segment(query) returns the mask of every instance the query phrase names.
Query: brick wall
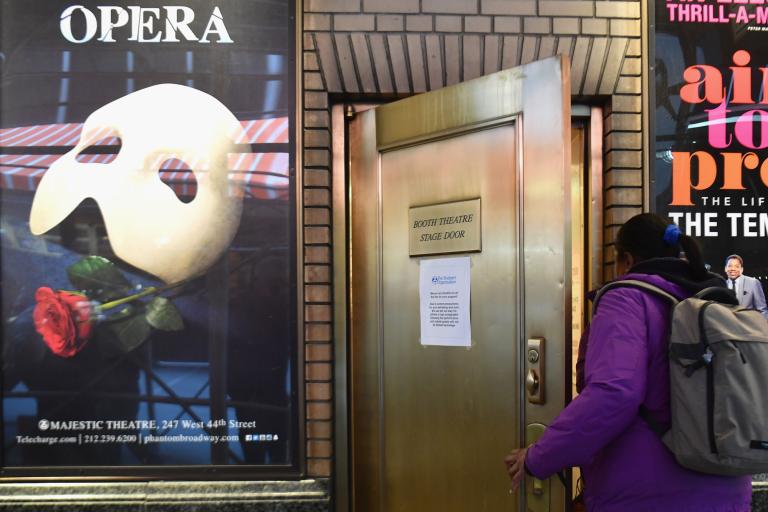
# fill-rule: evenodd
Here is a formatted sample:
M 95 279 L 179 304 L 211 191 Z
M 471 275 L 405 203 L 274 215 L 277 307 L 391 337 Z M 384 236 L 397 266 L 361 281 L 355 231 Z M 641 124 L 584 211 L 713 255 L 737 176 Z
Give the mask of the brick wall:
M 303 150 L 304 264 L 305 330 L 305 397 L 306 401 L 307 471 L 310 476 L 327 477 L 331 474 L 332 438 L 332 362 L 333 358 L 331 293 L 332 273 L 331 239 L 330 144 L 330 116 L 328 96 L 320 70 L 314 44 L 310 36 L 303 35 Z
M 613 237 L 618 226 L 643 207 L 643 177 L 642 22 L 644 1 L 584 0 L 303 0 L 304 167 L 305 261 L 304 281 L 306 297 L 307 452 L 309 476 L 327 477 L 332 473 L 332 370 L 331 241 L 330 95 L 341 98 L 370 100 L 425 92 L 557 54 L 567 54 L 571 60 L 572 99 L 604 107 L 604 186 L 606 263 L 610 269 Z

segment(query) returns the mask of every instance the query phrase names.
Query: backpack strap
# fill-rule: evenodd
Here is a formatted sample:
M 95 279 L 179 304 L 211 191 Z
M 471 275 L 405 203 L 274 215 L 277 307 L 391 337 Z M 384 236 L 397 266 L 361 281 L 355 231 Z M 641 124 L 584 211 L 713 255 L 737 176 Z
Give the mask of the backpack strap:
M 596 314 L 599 301 L 602 296 L 609 291 L 616 288 L 626 287 L 640 289 L 648 292 L 664 299 L 669 303 L 670 307 L 676 306 L 679 302 L 679 300 L 664 290 L 654 285 L 638 280 L 620 280 L 608 283 L 599 289 L 593 303 L 593 316 Z M 661 440 L 666 432 L 666 431 L 645 406 L 641 403 L 638 413 L 640 417 Z
M 695 294 L 694 297 L 699 299 L 713 301 L 729 305 L 738 306 L 739 303 L 733 291 L 723 287 L 714 286 L 716 287 L 709 287 L 702 290 Z
M 672 306 L 678 305 L 678 299 L 657 286 L 638 280 L 619 280 L 608 283 L 599 289 L 593 302 L 593 317 L 596 313 L 599 302 L 603 295 L 612 289 L 624 287 L 634 288 L 643 290 L 663 298 Z

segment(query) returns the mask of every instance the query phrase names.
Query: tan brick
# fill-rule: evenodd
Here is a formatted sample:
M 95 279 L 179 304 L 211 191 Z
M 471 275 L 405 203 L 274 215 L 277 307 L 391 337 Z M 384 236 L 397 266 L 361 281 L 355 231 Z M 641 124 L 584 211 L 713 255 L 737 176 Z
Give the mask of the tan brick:
M 559 36 L 557 39 L 556 55 L 564 55 L 571 56 L 572 52 L 574 37 Z
M 406 30 L 409 31 L 425 32 L 429 32 L 433 30 L 433 17 L 426 15 L 410 15 L 406 17 Z
M 532 62 L 536 59 L 537 49 L 538 44 L 540 40 L 540 36 L 531 35 L 527 36 L 524 36 L 522 41 L 521 58 L 521 64 L 526 64 Z
M 330 457 L 332 454 L 332 445 L 330 441 L 324 440 L 311 440 L 307 442 L 307 457 Z
M 372 67 L 372 62 L 368 39 L 365 34 L 359 33 L 351 34 L 352 51 L 357 67 L 357 72 L 363 92 L 367 92 L 372 93 L 377 91 L 377 86 L 375 82 L 374 71 Z
M 303 18 L 304 24 L 304 30 L 311 31 L 326 31 L 330 30 L 331 26 L 331 16 L 326 14 L 307 14 L 305 13 Z
M 624 59 L 621 70 L 621 74 L 627 76 L 631 75 L 634 76 L 638 76 L 642 74 L 642 62 L 641 58 L 629 57 Z
M 446 34 L 444 37 L 445 69 L 446 85 L 452 85 L 460 82 L 460 65 L 461 61 L 460 44 L 460 39 L 459 35 L 453 34 Z
M 332 364 L 323 362 L 321 363 L 313 363 L 305 363 L 306 372 L 305 376 L 307 381 L 331 381 Z M 327 419 L 323 417 L 316 417 L 312 419 Z
M 328 96 L 325 92 L 304 91 L 304 108 L 311 109 L 328 109 Z
M 582 19 L 582 34 L 589 35 L 607 35 L 608 31 L 608 20 L 602 19 L 588 18 L 590 19 Z
M 308 166 L 321 167 L 328 167 L 330 164 L 330 151 L 326 149 L 305 149 L 304 154 L 304 165 Z
M 310 128 L 328 128 L 330 125 L 330 116 L 326 110 L 309 110 L 304 112 L 304 117 L 305 127 Z
M 620 57 L 615 54 L 616 50 L 612 53 L 609 48 L 609 38 L 595 37 L 592 41 L 591 55 L 588 60 L 587 64 L 585 81 L 582 85 L 582 92 L 586 94 L 611 94 L 615 86 L 618 75 L 619 69 L 618 65 Z M 621 45 L 616 44 L 614 48 L 619 49 Z M 606 59 L 606 50 L 608 50 L 608 55 Z
M 501 48 L 500 44 L 503 39 L 497 35 L 489 35 L 484 37 L 483 73 L 486 75 L 500 70 L 500 58 Z
M 327 478 L 331 476 L 331 459 L 320 459 L 312 458 L 307 460 L 307 475 L 311 477 Z
M 305 396 L 307 400 L 330 400 L 332 397 L 332 388 L 330 383 L 326 382 L 314 382 L 306 384 Z
M 607 133 L 615 130 L 620 131 L 642 131 L 642 118 L 640 114 L 612 114 L 605 119 L 604 124 L 604 131 Z
M 424 35 L 425 47 L 425 55 L 427 70 L 427 77 L 430 83 L 430 89 L 436 89 L 441 88 L 444 84 L 442 53 L 440 39 L 442 37 L 435 33 Z
M 303 131 L 303 141 L 305 147 L 322 147 L 326 148 L 330 146 L 330 132 L 326 129 L 308 129 Z
M 324 90 L 324 85 L 322 79 L 321 74 L 317 72 L 303 72 L 304 82 L 304 88 L 307 90 Z
M 303 50 L 314 50 L 315 48 L 315 44 L 311 34 L 307 33 L 305 33 L 303 37 Z
M 558 35 L 563 34 L 579 34 L 579 18 L 553 18 L 553 33 Z
M 539 10 L 538 14 L 542 16 L 565 16 L 590 17 L 594 15 L 593 1 L 575 0 L 539 0 Z
M 327 303 L 331 301 L 331 285 L 306 285 L 304 288 L 304 300 L 309 303 L 322 302 Z
M 438 32 L 462 32 L 462 20 L 460 16 L 436 16 L 435 21 L 435 30 Z
M 404 30 L 404 17 L 401 15 L 376 15 L 376 30 L 380 32 L 385 31 L 391 31 L 398 32 Z
M 481 0 L 481 14 L 516 15 L 536 15 L 536 0 Z
M 608 151 L 616 149 L 632 149 L 637 150 L 642 149 L 642 132 L 612 132 L 606 139 L 606 143 L 605 150 Z
M 314 420 L 328 420 L 332 418 L 332 408 L 330 402 L 307 402 L 307 419 Z
M 621 76 L 617 82 L 615 93 L 618 94 L 639 94 L 642 89 L 642 77 Z
M 333 22 L 334 30 L 339 31 L 348 31 L 371 32 L 375 30 L 375 16 L 371 15 L 346 15 L 338 14 L 333 16 Z
M 310 322 L 330 322 L 332 319 L 332 307 L 329 305 L 306 305 L 304 309 L 305 313 L 305 321 Z
M 606 190 L 605 200 L 607 204 L 620 205 L 625 205 L 642 207 L 643 197 L 642 188 L 615 187 Z
M 304 0 L 304 11 L 307 12 L 360 12 L 360 0 Z
M 305 283 L 330 283 L 330 269 L 328 266 L 316 265 L 306 265 L 305 268 Z
M 638 95 L 626 95 L 614 94 L 612 97 L 611 108 L 614 113 L 638 113 L 642 111 L 642 97 Z
M 501 68 L 504 69 L 516 66 L 520 64 L 520 49 L 522 40 L 521 36 L 504 36 L 502 42 L 502 59 Z
M 542 36 L 540 39 L 538 58 L 541 59 L 549 57 L 556 55 L 556 46 L 557 38 L 553 36 Z
M 606 249 L 606 258 L 610 258 L 611 262 L 615 257 L 614 244 L 617 237 L 618 232 L 621 226 L 620 224 L 613 224 L 604 228 L 604 240 Z
M 330 228 L 323 226 L 312 226 L 310 227 L 304 227 L 304 244 L 330 244 Z
M 494 31 L 504 33 L 512 33 L 516 34 L 521 32 L 522 22 L 521 17 L 499 16 L 495 16 L 494 19 Z
M 399 34 L 390 34 L 385 38 L 388 46 L 389 63 L 391 67 L 395 89 L 396 92 L 410 92 L 410 85 L 408 80 L 407 61 L 407 57 L 405 45 L 405 38 Z
M 639 20 L 628 20 L 610 19 L 610 34 L 613 36 L 641 37 L 641 25 Z
M 465 34 L 462 39 L 463 73 L 463 79 L 466 81 L 478 77 L 482 74 L 481 36 Z
M 376 92 L 376 83 L 374 77 L 374 72 L 371 63 L 371 57 L 368 40 L 364 34 L 352 34 L 351 38 L 352 44 L 352 49 L 357 65 L 357 74 L 360 79 L 360 84 L 364 92 Z
M 342 90 L 341 76 L 338 65 L 336 51 L 333 42 L 333 38 L 331 33 L 318 32 L 313 35 L 316 42 L 319 60 L 323 69 L 324 87 L 333 92 L 338 92 Z
M 464 19 L 465 32 L 476 33 L 486 33 L 491 32 L 492 18 L 488 16 L 469 16 Z
M 430 13 L 453 14 L 477 14 L 477 0 L 422 0 L 422 12 Z
M 304 208 L 304 221 L 305 225 L 330 225 L 330 209 L 326 208 Z M 310 170 L 305 171 L 305 175 L 310 172 Z M 324 171 L 311 171 L 321 173 Z
M 415 13 L 419 12 L 419 0 L 363 0 L 363 12 L 388 13 Z
M 326 187 L 330 185 L 331 177 L 330 172 L 322 169 L 304 169 L 304 187 Z
M 305 206 L 330 206 L 330 194 L 329 190 L 325 189 L 306 189 L 304 192 L 304 202 Z
M 630 168 L 638 168 L 642 167 L 642 151 L 622 150 L 611 150 L 613 151 L 608 151 L 605 157 L 605 165 L 607 169 L 615 167 Z
M 305 345 L 305 360 L 308 362 L 328 362 L 332 361 L 332 346 L 327 343 L 311 343 Z
M 619 1 L 615 0 L 607 1 L 595 1 L 596 15 L 598 17 L 623 18 L 640 18 L 640 7 L 641 3 L 638 1 Z
M 315 52 L 303 52 L 303 69 L 306 71 L 317 71 L 320 69 L 318 60 Z
M 329 247 L 321 246 L 306 246 L 304 250 L 305 258 L 303 263 L 310 264 L 331 264 L 331 251 Z
M 626 54 L 626 56 L 631 56 L 642 57 L 642 45 L 640 39 L 634 39 L 629 42 Z
M 330 324 L 305 324 L 305 339 L 308 341 L 313 341 L 318 342 L 327 341 L 325 342 L 331 341 L 331 337 L 332 329 Z
M 607 207 L 605 211 L 605 223 L 607 226 L 614 225 L 621 225 L 635 215 L 641 213 L 641 207 L 635 206 L 626 206 L 622 205 L 616 206 L 606 204 Z
M 415 92 L 426 92 L 426 75 L 423 50 L 422 51 L 423 36 L 416 34 L 408 34 L 406 37 L 406 50 L 407 58 L 410 63 L 412 90 Z
M 332 423 L 328 421 L 309 421 L 306 425 L 306 431 L 308 439 L 330 439 L 332 436 Z
M 544 18 L 525 17 L 523 20 L 523 32 L 527 34 L 549 34 L 551 31 L 551 20 L 548 18 Z

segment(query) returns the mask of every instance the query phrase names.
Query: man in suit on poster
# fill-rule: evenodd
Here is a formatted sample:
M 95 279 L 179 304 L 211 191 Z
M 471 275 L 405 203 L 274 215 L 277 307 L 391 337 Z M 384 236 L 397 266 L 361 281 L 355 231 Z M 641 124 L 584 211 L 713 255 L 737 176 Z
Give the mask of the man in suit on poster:
M 762 286 L 759 280 L 755 278 L 743 275 L 743 260 L 738 254 L 734 254 L 727 257 L 725 267 L 726 279 L 729 289 L 733 289 L 741 306 L 760 311 L 763 316 L 768 320 L 768 308 Z

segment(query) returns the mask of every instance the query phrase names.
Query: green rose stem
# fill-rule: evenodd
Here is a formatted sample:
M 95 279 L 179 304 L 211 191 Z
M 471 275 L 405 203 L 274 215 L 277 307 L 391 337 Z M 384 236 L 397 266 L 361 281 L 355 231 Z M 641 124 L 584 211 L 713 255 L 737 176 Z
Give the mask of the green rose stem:
M 101 305 L 99 307 L 102 311 L 112 309 L 147 296 L 161 293 L 168 290 L 182 286 L 191 280 L 191 278 L 185 280 L 159 287 L 150 286 L 141 292 L 119 299 L 108 302 Z

